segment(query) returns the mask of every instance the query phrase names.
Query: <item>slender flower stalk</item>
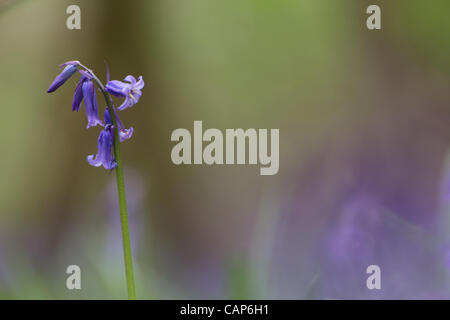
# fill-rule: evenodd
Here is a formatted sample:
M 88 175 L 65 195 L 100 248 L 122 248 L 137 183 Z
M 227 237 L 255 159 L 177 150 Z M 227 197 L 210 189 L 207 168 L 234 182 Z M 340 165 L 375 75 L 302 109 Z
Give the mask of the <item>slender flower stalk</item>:
M 48 90 L 48 92 L 53 92 L 77 71 L 81 74 L 81 78 L 76 88 L 72 105 L 73 111 L 78 111 L 83 98 L 85 103 L 88 120 L 88 128 L 98 124 L 104 127 L 100 134 L 98 141 L 98 153 L 87 157 L 88 162 L 92 165 L 97 167 L 103 165 L 104 169 L 116 170 L 116 177 L 118 193 L 122 234 L 126 279 L 129 299 L 136 300 L 135 286 L 129 228 L 125 188 L 122 159 L 120 147 L 120 143 L 125 140 L 131 138 L 133 132 L 133 128 L 125 129 L 118 115 L 109 92 L 107 90 L 108 85 L 115 84 L 118 88 L 122 83 L 116 80 L 109 81 L 109 69 L 108 72 L 108 83 L 106 87 L 90 69 L 84 66 L 78 61 L 69 61 L 60 66 L 65 68 L 56 78 Z M 126 98 L 122 106 L 130 107 L 137 103 L 142 93 L 141 90 L 145 84 L 140 76 L 138 84 L 133 76 L 127 76 L 126 79 L 131 84 L 124 84 L 124 95 L 118 95 Z M 107 106 L 104 117 L 104 125 L 98 118 L 98 111 L 95 90 L 92 83 L 95 83 L 101 91 L 103 95 Z M 114 156 L 112 156 L 111 147 L 113 148 Z M 85 69 L 83 70 L 78 69 L 79 66 Z
M 106 91 L 103 85 L 93 72 L 89 70 L 92 76 L 92 80 L 94 80 L 102 92 L 106 103 L 108 107 L 112 124 L 114 128 L 114 142 L 113 146 L 115 158 L 117 165 L 115 169 L 118 192 L 120 215 L 122 234 L 124 257 L 126 277 L 128 293 L 128 298 L 132 300 L 136 299 L 134 275 L 129 228 L 127 207 L 122 159 L 120 147 L 120 141 L 118 127 L 113 105 L 112 104 L 112 99 Z

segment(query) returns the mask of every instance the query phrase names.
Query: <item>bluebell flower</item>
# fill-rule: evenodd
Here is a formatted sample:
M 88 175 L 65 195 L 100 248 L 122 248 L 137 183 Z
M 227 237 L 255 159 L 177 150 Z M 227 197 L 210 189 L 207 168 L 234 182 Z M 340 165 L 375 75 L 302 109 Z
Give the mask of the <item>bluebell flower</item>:
M 93 84 L 92 80 L 85 80 L 82 84 L 83 97 L 86 109 L 86 113 L 88 121 L 87 128 L 98 125 L 103 125 L 102 121 L 99 119 L 98 112 L 98 108 L 94 84 Z
M 130 129 L 125 129 L 123 124 L 119 117 L 119 116 L 116 110 L 114 109 L 117 126 L 118 130 L 119 138 L 120 142 L 124 142 L 123 141 L 128 139 L 132 137 L 133 131 L 133 127 L 128 128 Z M 105 125 L 112 125 L 111 119 L 110 117 L 109 108 L 106 108 L 104 116 Z
M 92 165 L 97 167 L 101 166 L 109 170 L 114 169 L 117 165 L 114 154 L 115 127 L 117 127 L 118 137 L 119 143 L 131 138 L 133 134 L 133 126 L 126 130 L 118 114 L 117 109 L 122 110 L 132 106 L 138 102 L 142 94 L 141 90 L 144 86 L 144 82 L 141 75 L 138 81 L 133 76 L 129 75 L 124 79 L 125 82 L 115 80 L 110 82 L 109 77 L 109 69 L 107 66 L 107 85 L 104 87 L 100 80 L 95 76 L 93 72 L 78 61 L 67 61 L 59 66 L 63 69 L 50 86 L 47 92 L 53 92 L 68 80 L 75 72 L 79 72 L 81 76 L 79 81 L 75 89 L 72 102 L 72 111 L 79 111 L 82 102 L 84 101 L 86 114 L 88 122 L 87 128 L 93 127 L 99 125 L 103 127 L 98 138 L 98 151 L 96 155 L 89 155 L 86 160 Z M 96 85 L 104 93 L 108 107 L 106 107 L 104 114 L 104 123 L 99 117 L 99 112 L 96 94 Z M 124 103 L 116 109 L 109 94 L 125 98 Z M 115 124 L 112 123 L 111 118 L 110 107 L 114 112 Z
M 123 110 L 127 108 L 132 106 L 138 102 L 142 94 L 141 90 L 144 86 L 144 82 L 142 76 L 139 76 L 139 81 L 136 81 L 135 77 L 128 75 L 124 80 L 128 82 L 128 83 L 117 80 L 108 81 L 105 87 L 107 91 L 113 95 L 123 97 L 125 98 L 124 102 L 118 107 L 118 110 Z
M 123 141 L 131 138 L 134 130 L 133 127 L 128 128 L 130 129 L 125 129 L 119 117 L 117 112 L 114 109 L 115 113 L 118 130 L 120 143 L 121 142 L 124 142 Z
M 104 168 L 108 170 L 114 169 L 117 165 L 117 164 L 113 155 L 114 134 L 113 130 L 113 126 L 108 124 L 100 133 L 98 140 L 98 151 L 96 155 L 91 155 L 87 156 L 87 160 L 90 165 L 97 167 L 103 165 Z
M 81 103 L 83 99 L 83 92 L 82 88 L 83 84 L 87 79 L 84 75 L 82 75 L 79 82 L 78 83 L 75 90 L 72 105 L 72 110 L 74 111 L 78 111 L 80 107 Z
M 65 63 L 67 64 L 63 64 L 64 68 L 62 72 L 58 75 L 50 86 L 47 91 L 47 93 L 51 93 L 57 89 L 67 81 L 77 70 L 77 64 L 73 63 Z

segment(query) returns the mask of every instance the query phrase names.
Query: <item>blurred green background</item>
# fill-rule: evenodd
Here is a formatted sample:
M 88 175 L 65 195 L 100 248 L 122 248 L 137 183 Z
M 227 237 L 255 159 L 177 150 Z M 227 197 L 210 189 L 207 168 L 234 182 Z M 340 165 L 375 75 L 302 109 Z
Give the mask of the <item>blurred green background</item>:
M 0 174 L 0 299 L 59 299 L 126 298 L 123 262 L 114 175 L 88 165 L 84 157 L 96 152 L 97 128 L 86 130 L 84 110 L 73 114 L 70 106 L 76 81 L 72 79 L 50 96 L 45 92 L 59 71 L 58 65 L 69 60 L 80 60 L 104 80 L 108 62 L 112 79 L 122 80 L 126 75 L 143 76 L 146 84 L 139 104 L 120 113 L 126 127 L 134 126 L 134 137 L 122 145 L 130 215 L 138 298 L 164 299 L 177 298 L 449 298 L 447 247 L 446 173 L 450 131 L 450 44 L 449 1 L 265 0 L 110 1 L 0 0 L 0 91 L 1 97 Z M 258 166 L 175 166 L 170 160 L 172 130 L 179 128 L 193 129 L 193 120 L 202 120 L 204 128 L 280 128 L 280 172 L 273 176 L 260 176 Z M 365 269 L 369 263 L 382 265 L 383 290 L 375 292 L 365 289 Z M 366 27 L 366 7 L 377 3 L 382 9 L 382 31 L 369 31 Z M 66 290 L 67 265 L 78 264 L 82 271 L 82 290 Z M 66 8 L 73 3 L 81 7 L 81 30 L 66 29 Z M 329 235 L 346 236 L 342 249 L 329 248 Z M 348 202 L 370 199 L 348 217 Z M 98 94 L 101 110 L 105 106 Z M 341 249 L 343 256 L 332 255 Z

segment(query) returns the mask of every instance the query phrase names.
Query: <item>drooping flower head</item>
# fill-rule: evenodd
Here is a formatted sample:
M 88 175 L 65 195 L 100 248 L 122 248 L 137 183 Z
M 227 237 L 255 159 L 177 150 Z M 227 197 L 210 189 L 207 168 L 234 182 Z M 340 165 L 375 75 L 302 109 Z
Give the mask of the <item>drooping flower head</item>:
M 138 102 L 142 94 L 141 90 L 144 86 L 144 82 L 142 76 L 139 76 L 139 81 L 136 81 L 135 77 L 128 75 L 124 80 L 128 82 L 128 83 L 117 80 L 108 81 L 106 86 L 106 90 L 113 95 L 123 97 L 126 99 L 124 101 L 118 108 L 120 111 L 132 106 Z
M 87 119 L 88 121 L 87 128 L 93 127 L 99 125 L 103 127 L 98 139 L 98 151 L 97 155 L 91 155 L 87 157 L 87 161 L 92 165 L 97 167 L 102 166 L 106 169 L 114 169 L 117 165 L 113 152 L 114 142 L 114 132 L 115 128 L 111 119 L 111 115 L 114 116 L 120 143 L 131 138 L 133 134 L 133 127 L 126 129 L 123 124 L 112 101 L 111 97 L 107 97 L 107 105 L 111 107 L 113 112 L 107 107 L 104 114 L 104 124 L 99 118 L 99 113 L 95 85 L 107 96 L 107 92 L 113 95 L 126 98 L 118 110 L 122 110 L 132 106 L 138 102 L 142 94 L 141 90 L 144 86 L 144 82 L 141 75 L 138 82 L 134 77 L 129 75 L 124 79 L 126 82 L 115 80 L 109 81 L 109 68 L 107 68 L 107 84 L 104 88 L 100 81 L 91 70 L 81 64 L 79 61 L 74 60 L 63 63 L 59 66 L 63 69 L 50 86 L 47 92 L 53 92 L 67 81 L 73 74 L 77 72 L 81 74 L 80 80 L 76 86 L 72 102 L 72 111 L 79 111 L 82 102 L 84 100 Z
M 86 114 L 88 121 L 87 128 L 98 125 L 103 125 L 102 121 L 99 119 L 98 112 L 98 106 L 96 97 L 95 88 L 92 80 L 85 80 L 82 84 L 83 97 L 86 109 Z
M 47 91 L 47 93 L 49 93 L 53 92 L 66 82 L 77 70 L 77 64 L 69 62 L 68 63 L 61 65 L 65 67 L 64 68 L 62 72 L 58 75 L 50 86 Z
M 82 90 L 83 84 L 87 79 L 84 75 L 82 75 L 79 82 L 76 87 L 74 94 L 72 105 L 72 110 L 74 111 L 78 111 L 81 105 L 81 103 L 83 99 L 83 88 Z
M 107 124 L 101 132 L 100 132 L 98 140 L 98 150 L 96 155 L 91 155 L 87 156 L 87 161 L 93 166 L 98 167 L 102 165 L 105 169 L 109 170 L 114 169 L 117 165 L 115 158 L 113 154 L 114 136 L 113 126 L 111 124 Z M 106 116 L 105 118 L 105 124 L 107 121 Z M 108 113 L 105 111 L 105 115 Z

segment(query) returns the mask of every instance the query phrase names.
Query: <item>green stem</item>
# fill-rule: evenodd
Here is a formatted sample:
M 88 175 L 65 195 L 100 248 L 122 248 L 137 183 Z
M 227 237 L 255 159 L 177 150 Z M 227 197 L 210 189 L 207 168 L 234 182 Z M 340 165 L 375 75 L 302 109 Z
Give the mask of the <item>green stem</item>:
M 128 299 L 132 300 L 136 299 L 135 287 L 132 258 L 130 238 L 127 209 L 124 180 L 122 159 L 121 156 L 119 135 L 118 128 L 113 105 L 110 97 L 102 83 L 95 75 L 92 71 L 86 68 L 91 74 L 94 80 L 101 90 L 105 99 L 107 105 L 109 109 L 110 116 L 114 127 L 114 148 L 115 160 L 118 166 L 115 168 L 118 192 L 119 203 L 123 245 L 125 268 L 128 293 Z

